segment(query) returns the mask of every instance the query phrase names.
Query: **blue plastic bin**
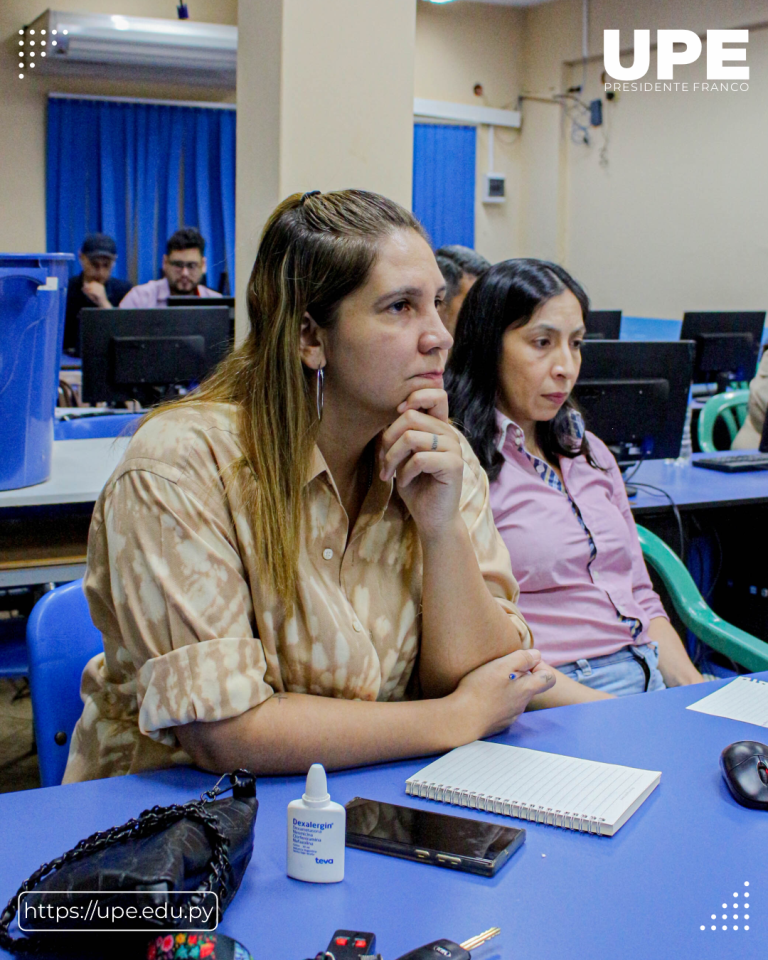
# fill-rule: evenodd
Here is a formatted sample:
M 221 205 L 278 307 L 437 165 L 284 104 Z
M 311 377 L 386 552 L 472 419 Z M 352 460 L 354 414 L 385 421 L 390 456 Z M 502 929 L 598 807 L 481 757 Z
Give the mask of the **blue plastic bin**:
M 54 411 L 57 396 L 59 364 L 63 340 L 67 285 L 72 254 L 0 254 L 0 491 L 41 483 L 50 477 Z

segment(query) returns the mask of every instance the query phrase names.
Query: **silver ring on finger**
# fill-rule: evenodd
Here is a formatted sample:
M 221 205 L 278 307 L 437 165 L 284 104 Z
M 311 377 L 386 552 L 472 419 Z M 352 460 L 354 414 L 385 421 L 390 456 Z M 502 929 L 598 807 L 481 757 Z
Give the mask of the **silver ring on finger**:
M 438 446 L 438 436 L 434 434 L 433 435 L 431 449 L 433 451 L 437 450 Z

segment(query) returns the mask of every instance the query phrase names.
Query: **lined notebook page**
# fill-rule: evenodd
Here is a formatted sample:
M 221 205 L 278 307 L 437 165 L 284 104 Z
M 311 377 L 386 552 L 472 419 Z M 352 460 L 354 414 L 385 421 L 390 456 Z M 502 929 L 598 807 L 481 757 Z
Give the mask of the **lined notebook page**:
M 687 707 L 687 709 L 711 715 L 750 723 L 768 728 L 768 682 L 746 677 L 739 677 L 730 683 L 720 688 L 708 696 Z
M 660 782 L 661 773 L 565 756 L 484 741 L 476 741 L 452 751 L 423 769 L 406 781 L 406 792 L 412 795 L 576 830 L 613 835 Z

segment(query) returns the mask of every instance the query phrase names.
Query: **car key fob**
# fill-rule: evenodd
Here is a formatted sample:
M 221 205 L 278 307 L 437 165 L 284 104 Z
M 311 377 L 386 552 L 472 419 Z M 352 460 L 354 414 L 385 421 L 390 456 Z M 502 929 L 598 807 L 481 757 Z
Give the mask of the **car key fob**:
M 493 927 L 476 936 L 469 939 L 460 944 L 445 938 L 437 940 L 402 955 L 398 960 L 470 960 L 471 956 L 469 950 L 480 946 L 489 940 L 499 935 L 501 928 Z
M 375 934 L 368 932 L 362 932 L 354 930 L 336 930 L 326 949 L 326 954 L 330 953 L 337 960 L 357 960 L 361 957 L 375 955 L 375 945 L 376 939 Z
M 448 939 L 440 939 L 415 949 L 402 956 L 397 960 L 470 960 L 471 954 L 460 945 Z

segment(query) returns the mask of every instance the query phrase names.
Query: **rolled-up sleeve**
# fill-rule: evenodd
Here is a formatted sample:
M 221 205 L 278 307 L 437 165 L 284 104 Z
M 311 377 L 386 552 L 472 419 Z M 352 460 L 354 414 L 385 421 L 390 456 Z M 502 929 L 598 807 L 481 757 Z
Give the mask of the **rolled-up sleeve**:
M 237 716 L 269 698 L 274 690 L 265 680 L 267 665 L 262 644 L 254 635 L 251 595 L 231 524 L 218 499 L 180 486 L 170 470 L 163 475 L 150 469 L 129 469 L 114 482 L 120 494 L 111 497 L 105 518 L 114 609 L 125 648 L 136 670 L 139 730 L 144 734 L 168 744 L 175 740 L 169 728 L 197 721 L 214 721 Z
M 512 570 L 509 552 L 495 525 L 491 506 L 488 478 L 465 439 L 460 437 L 464 462 L 464 470 L 460 508 L 461 515 L 469 531 L 471 541 L 482 575 L 491 594 L 513 621 L 520 635 L 523 649 L 527 649 L 533 646 L 532 634 L 517 605 L 520 590 Z

